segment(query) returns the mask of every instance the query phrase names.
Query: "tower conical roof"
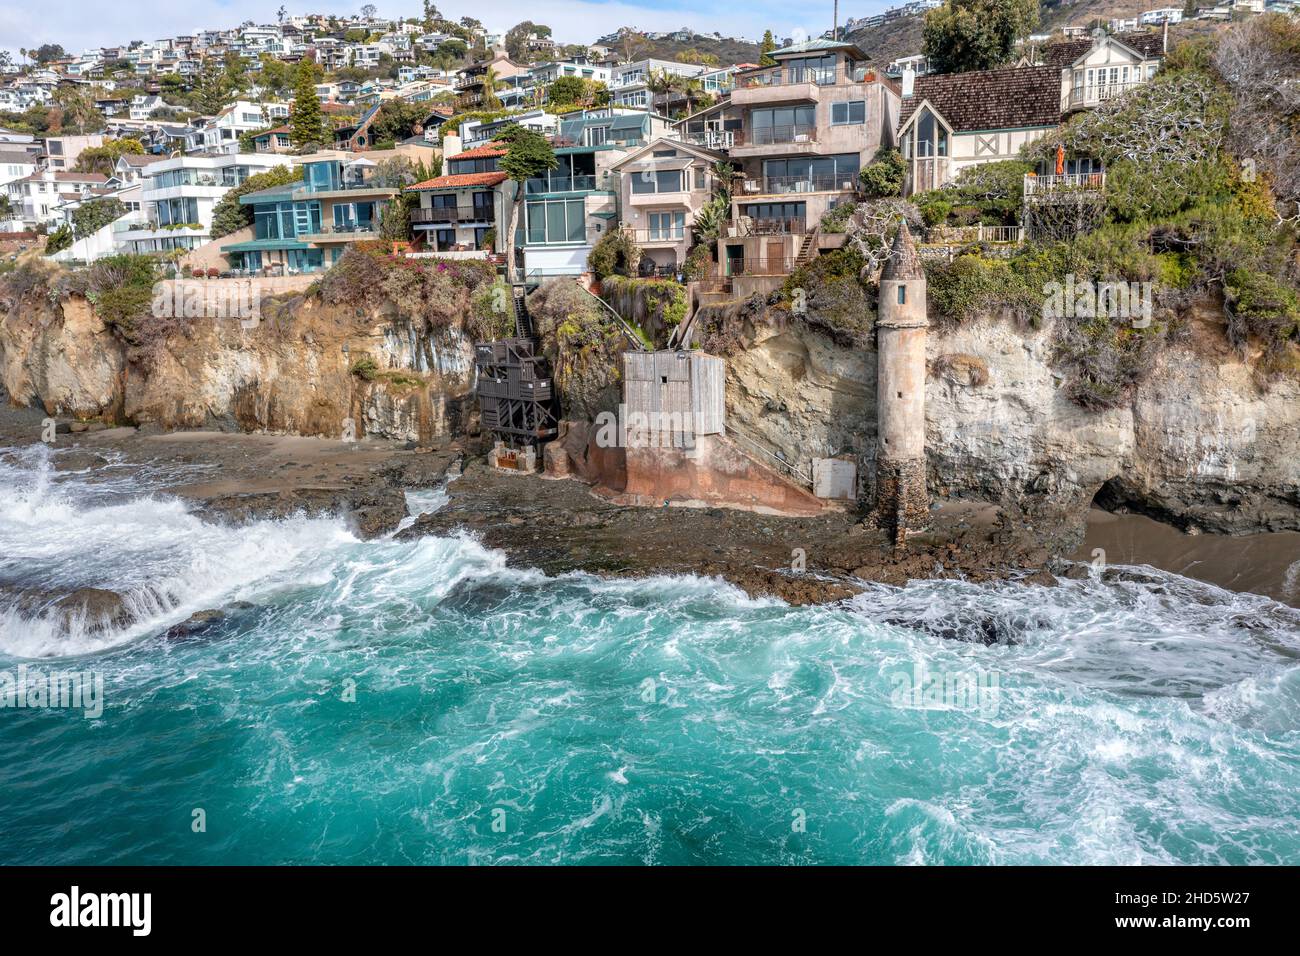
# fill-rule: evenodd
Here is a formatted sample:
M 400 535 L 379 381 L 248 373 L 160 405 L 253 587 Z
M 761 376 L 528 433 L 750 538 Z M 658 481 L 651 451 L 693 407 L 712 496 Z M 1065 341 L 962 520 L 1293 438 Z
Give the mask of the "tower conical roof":
M 925 273 L 905 218 L 901 219 L 899 227 L 893 242 L 890 256 L 882 271 L 881 280 L 912 280 L 925 278 Z

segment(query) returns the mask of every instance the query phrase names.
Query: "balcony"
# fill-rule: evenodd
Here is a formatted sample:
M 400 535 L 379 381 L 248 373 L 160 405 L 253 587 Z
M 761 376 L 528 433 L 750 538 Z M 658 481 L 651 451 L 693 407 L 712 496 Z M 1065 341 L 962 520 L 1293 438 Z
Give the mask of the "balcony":
M 319 243 L 344 242 L 349 242 L 374 238 L 377 234 L 376 225 L 372 224 L 347 224 L 322 226 L 318 231 L 301 234 L 297 237 L 299 241 Z
M 814 125 L 795 124 L 754 128 L 734 132 L 733 149 L 737 157 L 756 156 L 771 152 L 779 153 L 803 151 L 804 148 L 815 145 L 817 141 L 817 129 Z
M 842 67 L 830 69 L 797 69 L 778 67 L 746 77 L 738 77 L 732 93 L 732 103 L 737 106 L 763 105 L 769 103 L 799 101 L 817 101 L 821 87 L 849 84 L 864 84 L 874 82 L 876 77 L 875 71 L 862 67 L 846 70 Z
M 639 245 L 645 246 L 666 245 L 675 245 L 685 240 L 688 234 L 688 230 L 684 226 L 679 228 L 649 229 L 636 229 L 625 227 L 623 231 Z
M 795 256 L 781 256 L 779 257 L 746 257 L 742 259 L 728 258 L 725 263 L 727 278 L 739 276 L 782 276 L 789 275 L 797 265 Z
M 596 189 L 596 177 L 592 175 L 578 175 L 569 177 L 532 178 L 527 181 L 526 190 L 527 194 L 591 191 Z
M 803 235 L 807 233 L 807 223 L 804 217 L 778 218 L 755 218 L 742 215 L 727 226 L 728 238 L 741 238 L 751 236 Z
M 1028 174 L 1024 177 L 1024 196 L 1026 200 L 1050 198 L 1075 195 L 1082 193 L 1100 195 L 1105 189 L 1105 172 L 1092 172 L 1090 173 L 1038 175 Z
M 853 191 L 855 187 L 855 176 L 829 176 L 821 175 L 798 177 L 767 177 L 745 180 L 742 190 L 746 196 L 765 195 L 781 195 L 816 192 L 832 192 Z
M 732 130 L 702 130 L 704 131 L 687 132 L 682 134 L 686 143 L 715 150 L 726 151 L 733 147 L 737 133 Z
M 1068 109 L 1080 109 L 1094 107 L 1110 100 L 1118 98 L 1142 84 L 1142 80 L 1134 81 L 1099 84 L 1071 88 L 1068 105 Z
M 410 219 L 414 225 L 441 225 L 445 224 L 495 222 L 495 210 L 489 206 L 482 207 L 445 207 L 415 208 L 411 210 Z

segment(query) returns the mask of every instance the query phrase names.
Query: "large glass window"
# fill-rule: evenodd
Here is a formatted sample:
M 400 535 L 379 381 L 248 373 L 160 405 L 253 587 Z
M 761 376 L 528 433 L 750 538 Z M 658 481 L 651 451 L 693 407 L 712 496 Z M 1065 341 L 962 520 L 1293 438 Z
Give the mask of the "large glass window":
M 860 155 L 855 153 L 818 157 L 794 157 L 787 159 L 764 161 L 763 168 L 766 191 L 773 192 L 825 190 L 837 190 L 842 188 L 844 183 L 853 183 L 857 178 L 860 166 Z
M 534 200 L 526 203 L 527 243 L 534 244 L 580 243 L 586 242 L 586 225 L 585 204 L 582 199 Z
M 926 108 L 921 114 L 915 125 L 915 155 L 920 158 L 944 157 L 948 156 L 948 136 L 947 132 L 930 111 Z
M 640 194 L 653 193 L 679 192 L 683 190 L 683 170 L 662 170 L 658 171 L 648 170 L 632 173 L 632 192 Z
M 815 130 L 815 106 L 801 106 L 760 109 L 754 109 L 751 114 L 751 121 L 754 143 L 758 145 L 795 142 L 800 136 L 811 136 Z
M 650 240 L 679 239 L 684 238 L 684 212 L 658 212 L 649 214 L 649 236 Z
M 824 85 L 829 85 L 835 83 L 836 58 L 833 54 L 828 56 L 793 59 L 786 61 L 787 78 L 789 83 L 808 82 Z

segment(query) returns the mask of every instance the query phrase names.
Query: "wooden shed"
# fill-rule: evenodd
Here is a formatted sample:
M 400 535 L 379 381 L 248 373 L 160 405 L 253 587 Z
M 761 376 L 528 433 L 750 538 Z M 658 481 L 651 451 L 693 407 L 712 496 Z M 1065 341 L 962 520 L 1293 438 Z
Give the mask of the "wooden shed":
M 627 415 L 658 415 L 662 418 L 680 416 L 679 420 L 691 422 L 694 435 L 725 434 L 725 360 L 695 351 L 663 351 L 651 352 L 624 352 L 624 403 Z

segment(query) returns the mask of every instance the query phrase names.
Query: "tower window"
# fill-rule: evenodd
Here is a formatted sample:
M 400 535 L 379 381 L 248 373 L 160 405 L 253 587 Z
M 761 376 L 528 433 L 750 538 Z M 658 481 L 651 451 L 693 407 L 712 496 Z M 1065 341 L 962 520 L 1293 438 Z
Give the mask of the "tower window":
M 906 303 L 906 287 L 900 284 L 897 288 L 897 303 L 901 305 Z

